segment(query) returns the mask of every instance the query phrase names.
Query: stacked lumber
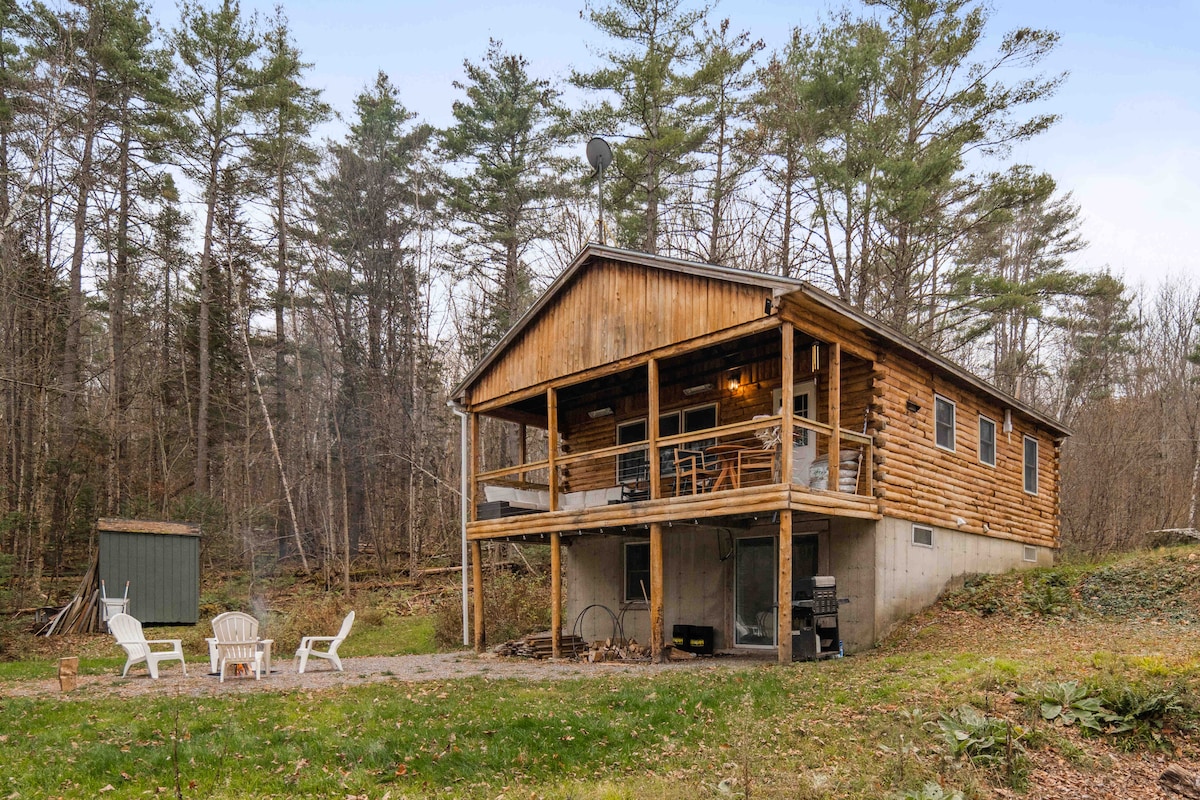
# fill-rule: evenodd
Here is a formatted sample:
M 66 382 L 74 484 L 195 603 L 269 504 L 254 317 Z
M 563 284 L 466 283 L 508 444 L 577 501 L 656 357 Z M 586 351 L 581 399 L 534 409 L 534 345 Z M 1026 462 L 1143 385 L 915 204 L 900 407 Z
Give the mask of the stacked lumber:
M 496 654 L 503 656 L 542 659 L 553 658 L 553 643 L 552 634 L 547 632 L 526 635 L 519 639 L 504 643 L 493 649 Z M 581 637 L 570 635 L 563 635 L 561 639 L 561 652 L 563 656 L 573 656 L 585 650 L 586 646 L 584 641 Z
M 94 556 L 81 581 L 80 587 L 70 602 L 59 611 L 44 625 L 36 631 L 37 635 L 46 637 L 59 634 L 104 632 L 100 620 L 100 591 L 98 573 L 98 556 Z

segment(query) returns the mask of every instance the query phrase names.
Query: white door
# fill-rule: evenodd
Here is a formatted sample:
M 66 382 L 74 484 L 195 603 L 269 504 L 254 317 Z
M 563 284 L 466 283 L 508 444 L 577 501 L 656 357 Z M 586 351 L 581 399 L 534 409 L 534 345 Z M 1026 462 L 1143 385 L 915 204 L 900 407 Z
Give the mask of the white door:
M 804 429 L 798 429 L 795 433 L 793 452 L 793 476 L 792 483 L 808 484 L 809 469 L 816 455 L 815 433 Z M 816 381 L 813 379 L 794 385 L 794 408 L 796 416 L 808 419 L 815 419 L 816 389 Z M 782 388 L 773 391 L 773 414 L 780 414 L 782 406 Z

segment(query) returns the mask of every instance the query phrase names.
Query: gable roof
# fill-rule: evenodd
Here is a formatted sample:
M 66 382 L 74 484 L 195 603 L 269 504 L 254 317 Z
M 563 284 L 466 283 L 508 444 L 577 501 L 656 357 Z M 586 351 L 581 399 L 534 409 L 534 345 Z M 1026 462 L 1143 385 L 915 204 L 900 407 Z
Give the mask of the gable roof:
M 591 264 L 603 259 L 655 270 L 662 270 L 768 290 L 776 298 L 788 295 L 807 300 L 835 314 L 912 358 L 954 378 L 1033 419 L 1058 436 L 1067 436 L 1071 432 L 1055 419 L 995 387 L 983 379 L 918 342 L 805 281 L 728 267 L 632 251 L 589 242 L 506 334 L 454 389 L 451 396 L 455 401 L 461 400 L 465 393 L 564 292 L 567 286 Z

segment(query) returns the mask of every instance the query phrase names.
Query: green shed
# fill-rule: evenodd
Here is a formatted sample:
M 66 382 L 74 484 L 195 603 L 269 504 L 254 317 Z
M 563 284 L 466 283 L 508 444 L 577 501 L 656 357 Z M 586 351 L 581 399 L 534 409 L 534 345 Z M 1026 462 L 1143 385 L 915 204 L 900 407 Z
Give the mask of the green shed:
M 104 582 L 109 597 L 122 596 L 129 581 L 129 613 L 145 624 L 197 624 L 199 609 L 199 558 L 200 526 L 196 524 L 124 519 L 100 519 L 97 524 L 99 536 L 99 576 Z

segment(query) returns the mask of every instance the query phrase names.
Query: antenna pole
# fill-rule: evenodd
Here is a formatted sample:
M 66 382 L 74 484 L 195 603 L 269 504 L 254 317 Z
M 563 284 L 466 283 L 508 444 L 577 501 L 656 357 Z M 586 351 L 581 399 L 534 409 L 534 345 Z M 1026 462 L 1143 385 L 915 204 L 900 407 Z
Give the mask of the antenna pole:
M 606 235 L 604 223 L 603 206 L 603 181 L 604 169 L 602 164 L 598 169 L 598 202 L 599 218 L 598 222 L 599 230 L 599 241 L 601 245 L 606 245 Z

